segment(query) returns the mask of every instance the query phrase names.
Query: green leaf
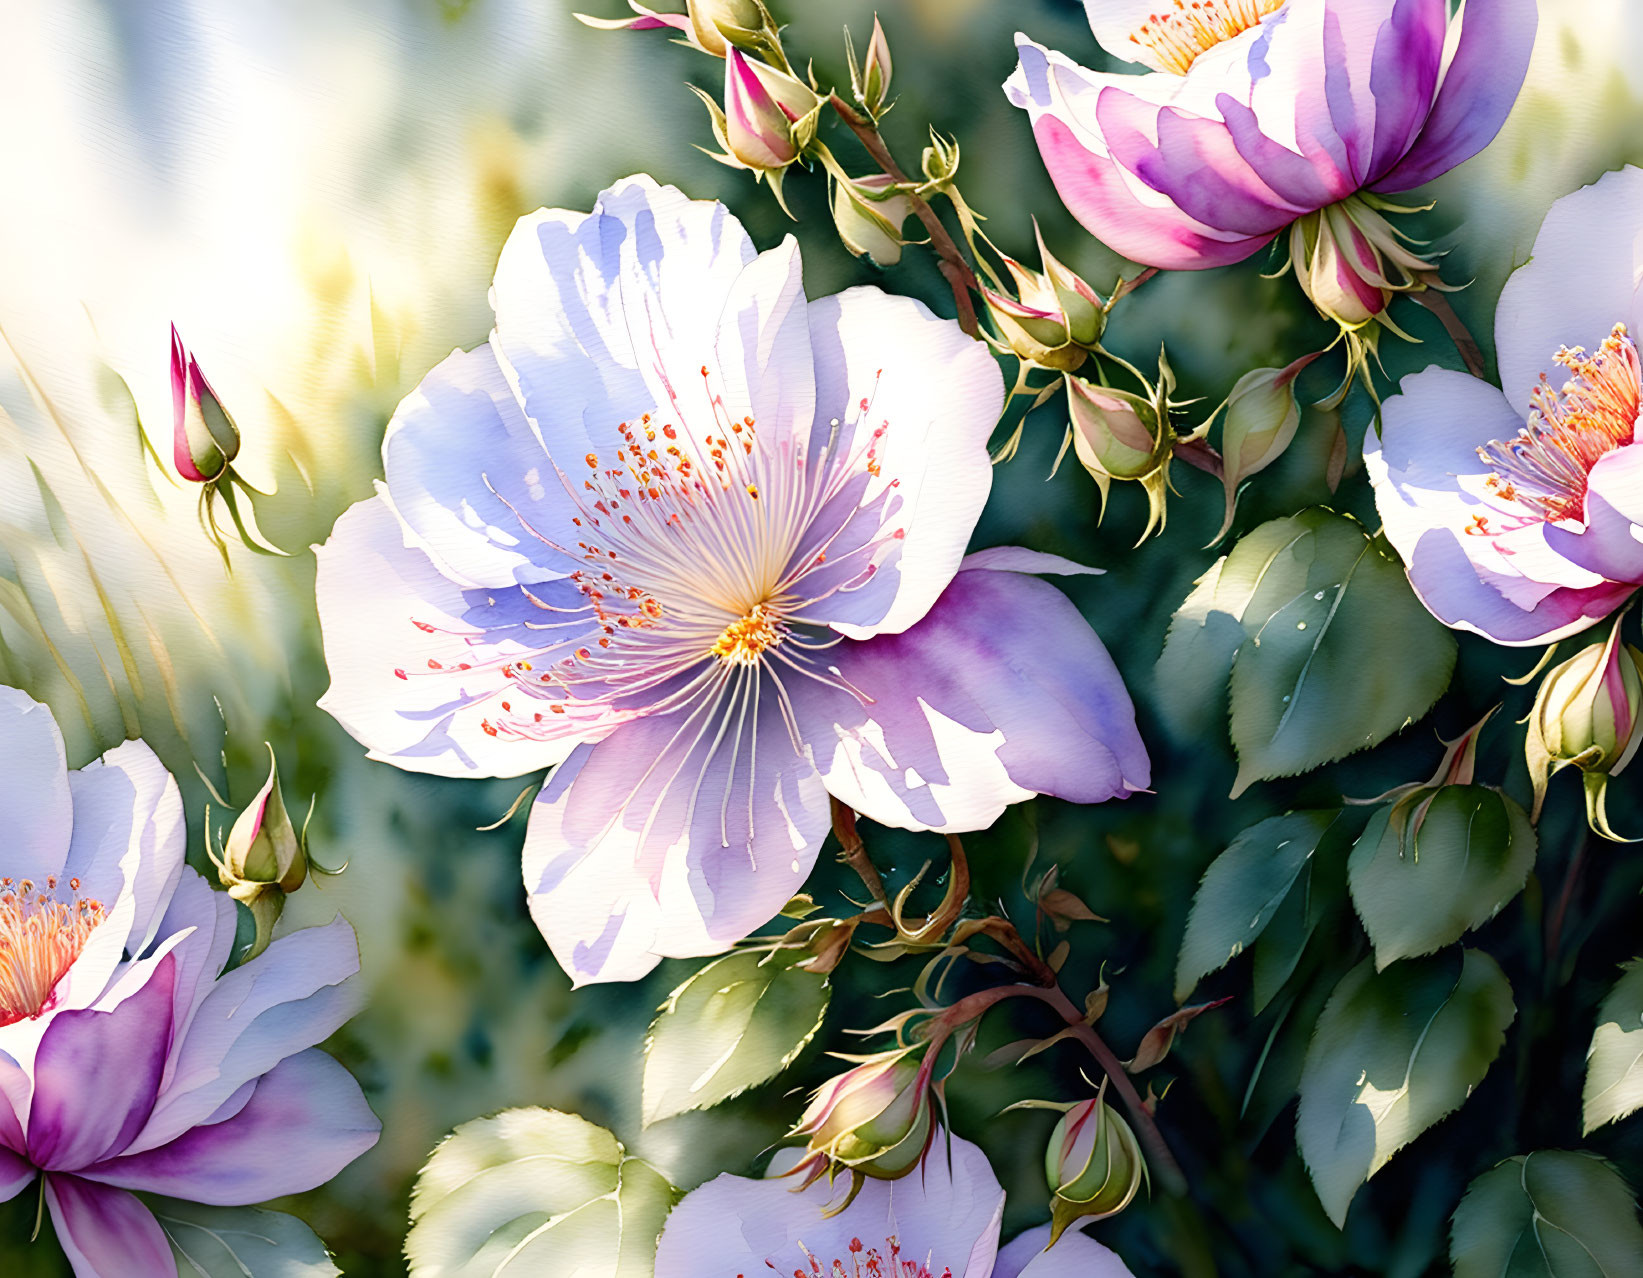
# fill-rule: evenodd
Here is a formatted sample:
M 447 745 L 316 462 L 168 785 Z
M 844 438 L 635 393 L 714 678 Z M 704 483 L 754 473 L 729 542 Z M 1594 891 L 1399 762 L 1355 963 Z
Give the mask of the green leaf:
M 1173 617 L 1155 671 L 1155 689 L 1158 707 L 1169 730 L 1182 740 L 1193 740 L 1219 733 L 1226 711 L 1226 688 L 1235 655 L 1247 636 L 1238 620 L 1242 604 L 1235 606 L 1235 590 L 1229 582 L 1225 600 L 1220 595 L 1220 580 L 1229 558 L 1224 556 L 1202 576 Z
M 1338 814 L 1334 811 L 1301 811 L 1266 819 L 1240 833 L 1207 869 L 1193 901 L 1177 962 L 1175 997 L 1183 1000 L 1204 976 L 1218 970 L 1261 936 L 1310 862 L 1322 836 Z
M 1219 576 L 1215 604 L 1237 617 L 1247 638 L 1233 660 L 1230 684 L 1230 734 L 1240 762 L 1233 797 L 1258 780 L 1301 773 L 1379 743 L 1425 714 L 1447 686 L 1458 650 L 1453 635 L 1427 612 L 1411 591 L 1399 560 L 1381 539 L 1370 539 L 1356 519 L 1318 507 L 1261 526 L 1234 548 Z
M 1513 1157 L 1474 1179 L 1453 1217 L 1450 1255 L 1455 1278 L 1617 1278 L 1638 1273 L 1643 1253 L 1643 1229 L 1639 1226 L 1631 1190 L 1612 1167 L 1591 1154 L 1554 1150 Z
M 819 1030 L 830 999 L 829 980 L 796 966 L 811 955 L 801 950 L 743 950 L 712 961 L 673 991 L 649 1030 L 642 1086 L 643 1120 L 646 1125 L 689 1110 L 710 1107 L 772 1078 L 788 1066 Z
M 324 1243 L 298 1217 L 254 1207 L 216 1207 L 145 1195 L 145 1199 L 169 1240 L 180 1278 L 332 1278 L 340 1272 L 332 1262 Z
M 1625 1117 L 1643 1107 L 1643 959 L 1624 964 L 1622 976 L 1602 1003 L 1588 1054 L 1587 1070 L 1583 1093 L 1583 1135 L 1605 1124 Z
M 1417 831 L 1414 817 L 1420 798 L 1401 809 L 1408 820 L 1400 819 L 1390 804 L 1376 812 L 1349 857 L 1349 882 L 1353 902 L 1375 948 L 1377 966 L 1382 969 L 1401 958 L 1433 953 L 1489 920 L 1522 890 L 1535 857 L 1536 833 L 1522 807 L 1500 792 L 1487 787 L 1451 785 L 1437 789 Z
M 570 1113 L 522 1107 L 462 1124 L 435 1149 L 413 1188 L 406 1251 L 411 1278 L 488 1278 L 536 1273 L 573 1274 L 580 1278 L 648 1278 L 653 1272 L 656 1241 L 677 1191 L 649 1165 L 628 1155 L 609 1132 Z
M 1341 979 L 1319 1019 L 1303 1067 L 1297 1123 L 1297 1141 L 1325 1211 L 1339 1227 L 1358 1188 L 1404 1146 L 1464 1102 L 1498 1054 L 1515 1011 L 1509 983 L 1493 959 L 1479 951 L 1467 950 L 1403 962 L 1378 973 L 1367 959 Z

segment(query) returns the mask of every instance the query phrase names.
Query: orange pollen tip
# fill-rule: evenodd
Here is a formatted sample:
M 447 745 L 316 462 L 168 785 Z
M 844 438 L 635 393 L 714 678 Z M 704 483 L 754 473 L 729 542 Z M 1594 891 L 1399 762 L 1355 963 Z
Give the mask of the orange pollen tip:
M 62 902 L 53 895 L 33 895 L 33 884 L 26 880 L 18 886 L 22 892 L 0 895 L 0 1027 L 37 1015 L 49 1005 L 55 987 L 81 953 L 87 941 L 106 916 L 102 902 L 74 897 Z M 71 892 L 77 893 L 81 882 L 76 878 L 69 880 Z M 56 877 L 47 880 L 51 891 L 56 892 Z M 0 882 L 0 887 L 12 888 L 10 879 Z
M 1199 56 L 1257 25 L 1266 17 L 1282 7 L 1286 0 L 1171 0 L 1162 11 L 1153 13 L 1129 38 L 1131 43 L 1150 50 L 1157 65 L 1164 70 L 1184 76 Z

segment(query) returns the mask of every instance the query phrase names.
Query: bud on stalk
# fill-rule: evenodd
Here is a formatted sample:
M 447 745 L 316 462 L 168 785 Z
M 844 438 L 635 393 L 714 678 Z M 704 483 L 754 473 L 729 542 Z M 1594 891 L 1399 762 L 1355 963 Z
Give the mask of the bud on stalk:
M 1363 192 L 1301 218 L 1292 226 L 1290 239 L 1291 263 L 1304 292 L 1322 314 L 1350 332 L 1377 320 L 1386 322 L 1384 312 L 1395 295 L 1428 287 L 1422 277 L 1433 270 L 1433 265 L 1405 249 L 1402 236 L 1381 213 L 1413 213 Z
M 241 449 L 239 432 L 202 373 L 196 359 L 184 347 L 174 324 L 171 329 L 170 373 L 174 414 L 174 465 L 181 478 L 196 483 L 210 483 L 220 478 Z
M 1073 1222 L 1087 1218 L 1100 1219 L 1116 1214 L 1128 1206 L 1147 1177 L 1146 1163 L 1136 1136 L 1123 1117 L 1104 1102 L 1105 1083 L 1099 1096 L 1070 1107 L 1052 1132 L 1045 1159 L 1047 1182 L 1053 1194 L 1051 1245 Z
M 1293 385 L 1298 376 L 1320 353 L 1314 352 L 1281 369 L 1267 368 L 1253 370 L 1239 379 L 1226 403 L 1222 434 L 1223 480 L 1226 500 L 1224 522 L 1211 544 L 1220 541 L 1231 527 L 1236 511 L 1238 489 L 1244 480 L 1273 464 L 1287 449 L 1294 439 L 1300 420 L 1300 409 Z
M 1066 376 L 1069 422 L 1076 455 L 1098 485 L 1104 509 L 1112 480 L 1141 482 L 1149 498 L 1149 521 L 1142 538 L 1163 525 L 1165 497 L 1173 445 L 1172 431 L 1165 417 L 1169 379 L 1167 375 L 1152 400 Z
M 870 116 L 877 117 L 886 107 L 892 73 L 892 61 L 887 38 L 877 15 L 875 15 L 873 31 L 864 60 L 857 66 L 853 48 L 849 49 L 849 56 L 853 94 Z
M 837 230 L 844 245 L 854 255 L 867 257 L 878 267 L 890 267 L 899 262 L 905 242 L 901 235 L 901 229 L 912 209 L 911 197 L 896 192 L 897 184 L 890 177 L 880 174 L 854 179 L 839 177 L 834 182 L 832 210 Z
M 1626 841 L 1612 831 L 1605 811 L 1608 780 L 1628 766 L 1643 742 L 1643 651 L 1620 640 L 1622 618 L 1616 618 L 1607 643 L 1590 645 L 1549 672 L 1541 684 L 1529 721 L 1525 752 L 1534 789 L 1533 818 L 1538 820 L 1550 775 L 1572 765 L 1584 774 L 1588 822 L 1595 833 L 1615 841 Z
M 756 43 L 767 25 L 767 16 L 758 0 L 688 0 L 687 12 L 694 41 L 705 51 L 717 57 L 726 57 L 731 45 L 747 46 Z
M 250 805 L 238 816 L 220 853 L 209 853 L 230 896 L 249 907 L 257 924 L 256 938 L 246 958 L 254 957 L 267 947 L 287 894 L 298 890 L 306 879 L 309 866 L 305 835 L 297 833 L 284 803 L 274 756 L 270 745 L 270 775 Z
M 809 1162 L 823 1160 L 878 1179 L 896 1179 L 917 1167 L 934 1134 L 934 1100 L 930 1089 L 934 1055 L 923 1043 L 870 1056 L 818 1089 L 793 1133 L 808 1136 Z
M 744 167 L 765 173 L 778 173 L 799 159 L 814 137 L 821 99 L 802 82 L 770 66 L 744 56 L 738 49 L 730 48 L 726 58 L 726 84 L 724 108 L 724 141 L 731 156 Z

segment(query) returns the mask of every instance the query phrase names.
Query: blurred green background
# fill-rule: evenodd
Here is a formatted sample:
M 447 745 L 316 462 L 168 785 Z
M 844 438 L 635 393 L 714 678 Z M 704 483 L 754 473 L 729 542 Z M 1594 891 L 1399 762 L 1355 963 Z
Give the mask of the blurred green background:
M 380 475 L 380 435 L 393 406 L 445 352 L 486 338 L 488 275 L 516 217 L 541 205 L 587 209 L 602 185 L 636 170 L 730 204 L 763 248 L 799 233 L 811 297 L 875 279 L 951 314 L 951 297 L 919 249 L 886 276 L 851 258 L 832 235 L 820 173 L 789 179 L 796 227 L 750 179 L 706 159 L 707 119 L 683 82 L 717 91 L 720 64 L 653 34 L 600 34 L 579 26 L 562 0 L 57 0 L 0 6 L 0 680 L 52 704 L 76 767 L 128 736 L 146 736 L 176 774 L 195 820 L 190 856 L 203 867 L 204 775 L 237 806 L 251 797 L 270 740 L 294 809 L 316 794 L 315 854 L 349 869 L 292 897 L 282 930 L 347 915 L 360 934 L 369 1008 L 329 1045 L 359 1076 L 385 1127 L 381 1143 L 328 1186 L 289 1204 L 332 1245 L 346 1274 L 398 1274 L 409 1184 L 435 1141 L 459 1121 L 517 1104 L 555 1105 L 602 1123 L 682 1186 L 754 1166 L 828 1067 L 815 1046 L 788 1078 L 718 1110 L 639 1128 L 639 1050 L 650 1013 L 690 966 L 670 963 L 645 983 L 572 992 L 525 913 L 518 858 L 523 816 L 488 833 L 524 783 L 431 780 L 375 763 L 313 703 L 327 685 L 314 613 L 312 544 Z M 1532 960 L 1543 881 L 1557 884 L 1584 831 L 1572 784 L 1556 788 L 1531 889 L 1484 933 L 1518 989 L 1519 1021 L 1485 1092 L 1370 1183 L 1341 1235 L 1318 1209 L 1283 1115 L 1239 1121 L 1243 1088 L 1266 1031 L 1242 999 L 1196 1025 L 1166 1068 L 1179 1076 L 1160 1117 L 1196 1184 L 1193 1206 L 1158 1200 L 1096 1229 L 1140 1274 L 1433 1273 L 1452 1206 L 1469 1178 L 1506 1154 L 1578 1143 L 1578 1070 L 1596 1001 L 1635 942 L 1643 861 L 1606 847 L 1576 906 L 1570 974 L 1539 973 Z M 1170 614 L 1216 554 L 1202 548 L 1221 519 L 1219 484 L 1179 467 L 1167 535 L 1131 551 L 1146 517 L 1140 493 L 1120 490 L 1099 527 L 1093 484 L 1073 465 L 1047 481 L 1064 422 L 1055 404 L 1030 419 L 1023 454 L 1001 470 L 976 546 L 1021 542 L 1113 570 L 1067 586 L 1117 658 L 1136 696 L 1160 792 L 1096 810 L 1041 802 L 970 845 L 997 894 L 1018 880 L 1031 821 L 1040 858 L 1112 922 L 1078 928 L 1069 979 L 1090 982 L 1103 962 L 1116 985 L 1107 1036 L 1124 1052 L 1169 1008 L 1174 954 L 1198 874 L 1235 831 L 1288 805 L 1377 792 L 1431 770 L 1436 739 L 1470 724 L 1533 659 L 1463 638 L 1461 673 L 1434 717 L 1376 750 L 1299 782 L 1263 784 L 1229 804 L 1232 761 L 1223 733 L 1172 741 L 1152 711 L 1152 671 Z M 1454 303 L 1489 350 L 1494 300 L 1552 201 L 1622 163 L 1643 161 L 1643 18 L 1633 0 L 1541 0 L 1542 31 L 1520 106 L 1491 150 L 1434 185 L 1420 232 L 1446 251 L 1445 278 L 1471 284 Z M 1073 0 L 881 0 L 899 99 L 885 132 L 908 168 L 934 125 L 962 142 L 961 185 L 1001 247 L 1029 258 L 1034 214 L 1053 250 L 1105 291 L 1122 266 L 1056 203 L 1022 117 L 1001 96 L 1017 28 L 1092 65 L 1102 59 Z M 1112 346 L 1145 365 L 1165 342 L 1186 393 L 1216 403 L 1247 368 L 1283 364 L 1329 339 L 1291 281 L 1263 279 L 1260 258 L 1235 269 L 1155 279 L 1124 307 Z M 236 555 L 230 576 L 195 525 L 194 496 L 143 458 L 140 430 L 169 455 L 168 324 L 175 322 L 239 424 L 262 529 L 291 559 Z M 1013 1194 L 1007 1233 L 1045 1217 L 1040 1161 L 1047 1116 L 998 1112 L 1023 1095 L 1072 1095 L 1079 1061 L 1051 1053 L 1015 1077 L 966 1068 L 954 1085 L 956 1126 L 985 1145 Z M 1310 410 L 1295 448 L 1245 496 L 1239 530 L 1321 499 L 1333 422 Z M 865 0 L 792 0 L 775 8 L 822 81 L 847 84 L 841 27 L 866 38 L 874 6 Z M 847 963 L 823 1041 L 888 1014 L 872 994 L 910 981 L 913 972 Z M 31 1245 L 34 1194 L 0 1209 L 0 1267 L 8 1276 L 67 1273 L 50 1239 Z M 1425 311 L 1403 303 L 1396 314 L 1423 345 L 1384 344 L 1389 374 L 1460 361 Z M 939 839 L 866 830 L 871 848 L 900 875 L 941 854 Z M 1485 742 L 1481 774 L 1527 793 L 1513 736 L 1500 730 Z M 1623 1124 L 1591 1143 L 1643 1179 L 1643 1141 Z M 1334 502 L 1375 524 L 1359 462 Z M 1616 825 L 1643 825 L 1637 794 L 1615 787 Z M 849 884 L 824 860 L 817 895 L 829 906 Z M 1302 384 L 1314 400 L 1334 385 L 1323 360 Z M 1359 396 L 1343 412 L 1355 443 L 1369 415 Z M 840 135 L 833 149 L 864 173 L 866 158 Z

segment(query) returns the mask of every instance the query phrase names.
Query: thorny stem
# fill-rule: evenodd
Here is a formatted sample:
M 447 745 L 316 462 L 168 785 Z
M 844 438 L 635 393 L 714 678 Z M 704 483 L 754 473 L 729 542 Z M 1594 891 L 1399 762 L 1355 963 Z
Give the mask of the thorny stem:
M 1023 995 L 1038 998 L 1057 1012 L 1068 1026 L 1068 1032 L 1087 1049 L 1110 1080 L 1128 1112 L 1151 1164 L 1169 1194 L 1184 1195 L 1188 1187 L 1185 1175 L 1120 1060 L 1061 988 L 1055 971 L 1039 958 L 1007 919 L 994 917 L 983 920 L 979 931 L 999 943 L 1018 959 L 1037 983 L 996 987 L 964 997 L 941 1014 L 940 1021 L 952 1025 L 966 1023 L 1004 999 Z M 856 872 L 881 907 L 885 899 L 883 883 L 857 831 L 854 811 L 836 798 L 832 800 L 834 829 L 843 847 L 842 859 Z M 954 879 L 968 881 L 969 872 L 962 844 L 955 836 L 949 836 Z M 863 916 L 862 921 L 895 927 L 891 912 L 883 908 Z
M 980 337 L 980 328 L 969 291 L 976 286 L 976 278 L 968 262 L 930 204 L 916 193 L 908 191 L 913 211 L 929 235 L 931 246 L 940 258 L 939 269 L 953 292 L 960 327 L 972 337 Z M 883 172 L 895 182 L 911 185 L 912 181 L 894 160 L 875 125 L 833 93 L 830 100 L 835 113 L 849 127 Z
M 1590 835 L 1585 835 L 1568 869 L 1557 902 L 1547 922 L 1545 948 L 1546 962 L 1548 974 L 1552 973 L 1557 963 L 1565 921 L 1583 870 L 1591 840 Z
M 1481 349 L 1442 291 L 1429 288 L 1411 295 L 1415 301 L 1430 311 L 1440 322 L 1451 339 L 1467 368 L 1474 377 L 1485 378 L 1486 368 Z

